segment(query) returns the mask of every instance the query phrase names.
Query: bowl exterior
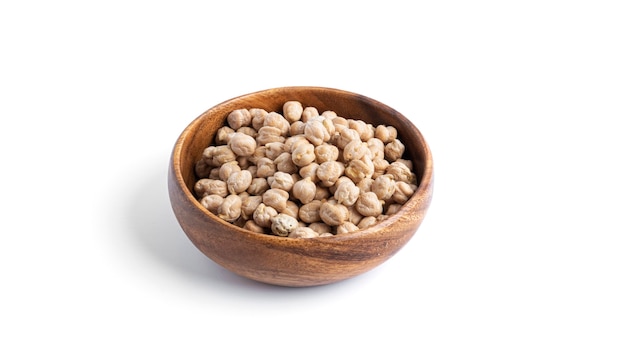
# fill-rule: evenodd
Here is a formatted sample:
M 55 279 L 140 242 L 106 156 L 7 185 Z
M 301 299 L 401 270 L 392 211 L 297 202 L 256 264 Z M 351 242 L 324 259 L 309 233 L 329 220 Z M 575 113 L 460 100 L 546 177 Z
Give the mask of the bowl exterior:
M 398 112 L 372 99 L 356 94 L 335 89 L 316 87 L 285 87 L 271 89 L 238 97 L 217 105 L 199 116 L 181 134 L 173 149 L 168 170 L 168 190 L 173 211 L 182 229 L 194 245 L 209 258 L 226 269 L 244 277 L 269 284 L 294 287 L 323 285 L 351 278 L 374 268 L 393 256 L 409 241 L 421 224 L 431 201 L 433 189 L 433 169 L 431 153 L 422 135 L 412 123 Z M 221 220 L 201 206 L 191 191 L 196 180 L 193 169 L 203 150 L 210 144 L 217 129 L 223 125 L 229 112 L 235 109 L 259 107 L 271 111 L 280 111 L 284 102 L 290 100 L 299 100 L 304 106 L 316 106 L 320 111 L 333 110 L 341 116 L 357 118 L 371 123 L 392 125 L 398 129 L 399 138 L 404 142 L 419 179 L 418 189 L 398 213 L 371 227 L 357 232 L 328 237 L 308 239 L 294 239 L 254 233 Z

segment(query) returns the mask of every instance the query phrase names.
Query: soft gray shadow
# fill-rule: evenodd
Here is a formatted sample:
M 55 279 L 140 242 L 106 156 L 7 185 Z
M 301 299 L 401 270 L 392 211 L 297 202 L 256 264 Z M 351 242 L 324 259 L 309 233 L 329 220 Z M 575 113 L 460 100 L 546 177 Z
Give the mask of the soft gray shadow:
M 322 290 L 334 290 L 345 283 L 305 288 L 293 288 L 277 286 L 262 283 L 242 277 L 228 271 L 204 256 L 190 241 L 180 227 L 171 208 L 167 188 L 167 174 L 166 165 L 143 167 L 145 174 L 150 176 L 142 180 L 141 184 L 133 188 L 137 191 L 132 195 L 125 216 L 128 225 L 140 249 L 145 251 L 154 258 L 156 265 L 163 265 L 195 283 L 199 283 L 212 289 L 238 291 L 247 296 L 252 292 L 258 295 L 259 291 L 274 294 L 282 292 L 290 292 L 297 291 L 313 293 Z

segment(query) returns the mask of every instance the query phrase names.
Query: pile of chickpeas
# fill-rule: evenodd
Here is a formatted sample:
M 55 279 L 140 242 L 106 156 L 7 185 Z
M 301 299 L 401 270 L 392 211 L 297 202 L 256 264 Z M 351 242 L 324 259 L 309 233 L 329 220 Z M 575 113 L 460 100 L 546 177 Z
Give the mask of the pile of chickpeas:
M 333 111 L 320 112 L 314 107 L 305 107 L 298 101 L 286 101 L 282 113 L 256 108 L 234 110 L 227 116 L 227 123 L 217 131 L 214 143 L 206 148 L 194 168 L 199 179 L 194 186 L 195 193 L 202 206 L 224 220 L 254 232 L 293 238 L 307 238 L 336 235 L 359 230 L 373 225 L 398 211 L 417 189 L 417 180 L 411 160 L 403 159 L 405 146 L 397 137 L 397 130 L 391 126 L 368 124 L 361 120 L 339 116 Z

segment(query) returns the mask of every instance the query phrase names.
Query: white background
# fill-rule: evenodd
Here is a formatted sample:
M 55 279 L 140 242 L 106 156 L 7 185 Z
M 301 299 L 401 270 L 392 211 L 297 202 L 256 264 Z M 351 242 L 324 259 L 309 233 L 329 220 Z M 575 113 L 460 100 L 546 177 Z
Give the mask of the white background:
M 415 2 L 335 1 L 300 2 L 254 1 L 188 2 L 140 1 L 3 1 L 0 5 L 0 143 L 2 159 L 0 274 L 0 350 L 6 351 L 231 350 L 314 351 L 626 351 L 626 227 L 625 223 L 626 11 L 622 1 L 449 1 Z M 367 274 L 335 284 L 305 289 L 282 288 L 253 282 L 231 274 L 200 254 L 181 231 L 171 211 L 166 188 L 167 162 L 175 140 L 188 123 L 205 110 L 231 97 L 263 89 L 291 85 L 327 86 L 361 93 L 392 106 L 412 120 L 430 143 L 435 160 L 435 195 L 426 219 L 411 241 L 393 258 Z

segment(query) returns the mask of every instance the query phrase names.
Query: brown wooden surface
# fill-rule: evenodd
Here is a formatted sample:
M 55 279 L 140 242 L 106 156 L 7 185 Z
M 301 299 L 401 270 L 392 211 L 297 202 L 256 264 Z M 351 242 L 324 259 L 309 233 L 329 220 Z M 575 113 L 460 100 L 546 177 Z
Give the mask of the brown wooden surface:
M 433 183 L 433 165 L 431 153 L 422 135 L 412 123 L 397 111 L 379 102 L 357 94 L 334 89 L 314 87 L 285 87 L 266 90 L 238 97 L 219 104 L 200 115 L 183 131 L 174 147 L 169 164 L 168 187 L 172 208 L 183 230 L 198 249 L 215 262 L 236 274 L 265 283 L 286 286 L 311 286 L 327 284 L 353 277 L 372 269 L 390 258 L 408 242 L 421 224 L 431 200 Z M 364 120 L 375 125 L 382 124 L 391 125 L 397 128 L 399 137 L 406 146 L 408 158 L 413 160 L 419 183 L 419 189 L 398 213 L 372 227 L 357 232 L 322 238 L 304 239 L 293 239 L 250 232 L 221 220 L 202 207 L 191 191 L 195 182 L 194 165 L 206 147 L 212 142 L 216 130 L 224 124 L 228 113 L 239 108 L 262 108 L 268 111 L 281 111 L 283 103 L 289 100 L 298 100 L 305 106 L 315 106 L 320 113 L 326 110 L 333 110 L 340 116 Z

